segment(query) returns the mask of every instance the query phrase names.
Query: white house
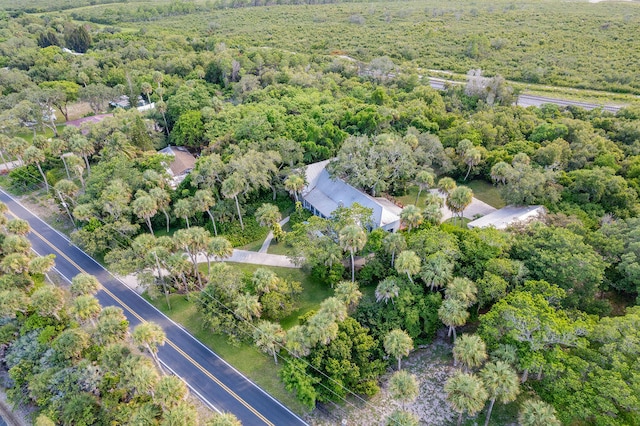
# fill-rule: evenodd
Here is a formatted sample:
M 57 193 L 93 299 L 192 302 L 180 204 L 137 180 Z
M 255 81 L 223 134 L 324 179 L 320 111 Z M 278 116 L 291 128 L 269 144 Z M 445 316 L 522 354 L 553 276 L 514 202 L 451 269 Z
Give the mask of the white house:
M 546 213 L 546 209 L 542 205 L 524 206 L 516 206 L 510 205 L 492 212 L 467 224 L 469 228 L 480 228 L 493 227 L 497 229 L 504 229 L 511 225 L 519 224 L 526 224 L 532 221 L 541 219 Z
M 326 160 L 321 162 L 310 164 L 305 169 L 307 185 L 302 191 L 302 205 L 315 215 L 326 218 L 331 217 L 333 211 L 342 206 L 350 207 L 354 202 L 373 210 L 372 219 L 373 228 L 380 228 L 392 232 L 397 231 L 400 227 L 400 215 L 402 208 L 384 198 L 372 197 L 358 190 L 340 179 L 331 179 L 326 167 L 330 160 Z
M 196 159 L 186 148 L 177 146 L 168 146 L 157 153 L 173 156 L 173 159 L 170 164 L 165 165 L 167 171 L 171 178 L 170 186 L 174 189 L 178 186 L 191 171 L 195 165 Z

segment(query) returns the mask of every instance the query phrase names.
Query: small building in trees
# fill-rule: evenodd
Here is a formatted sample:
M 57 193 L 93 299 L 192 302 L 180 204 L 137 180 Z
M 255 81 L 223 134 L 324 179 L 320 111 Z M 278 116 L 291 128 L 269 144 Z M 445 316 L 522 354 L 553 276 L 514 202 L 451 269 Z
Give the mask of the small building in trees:
M 302 201 L 303 207 L 309 210 L 315 215 L 328 219 L 338 207 L 349 207 L 355 203 L 372 210 L 371 222 L 373 228 L 381 228 L 390 232 L 396 232 L 400 227 L 400 214 L 403 209 L 385 198 L 371 197 L 340 179 L 333 179 L 325 168 L 330 160 L 310 164 L 305 168 L 306 180 L 307 184 L 302 191 Z
M 533 221 L 540 220 L 546 215 L 546 211 L 545 207 L 540 205 L 526 206 L 518 206 L 510 205 L 492 212 L 467 224 L 469 228 L 482 228 L 493 227 L 497 229 L 505 229 L 509 226 L 520 224 L 527 224 Z
M 195 165 L 196 159 L 186 148 L 177 146 L 168 146 L 157 153 L 167 155 L 174 157 L 170 163 L 165 165 L 167 172 L 171 177 L 170 186 L 174 189 L 179 185 L 192 170 Z

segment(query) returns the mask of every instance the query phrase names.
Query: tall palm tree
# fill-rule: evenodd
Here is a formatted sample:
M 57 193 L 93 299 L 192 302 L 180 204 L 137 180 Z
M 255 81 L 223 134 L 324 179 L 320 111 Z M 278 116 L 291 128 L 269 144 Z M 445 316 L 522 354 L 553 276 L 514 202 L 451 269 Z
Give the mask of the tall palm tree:
M 451 178 L 449 177 L 444 177 L 439 180 L 437 185 L 439 192 L 446 196 L 448 196 L 457 186 L 456 182 Z
M 265 268 L 261 267 L 261 268 L 256 269 L 252 277 L 252 283 L 256 292 L 260 295 L 268 293 L 274 290 L 277 290 L 280 279 L 272 270 Z
M 434 185 L 435 181 L 435 176 L 431 171 L 427 170 L 422 170 L 415 175 L 414 182 L 418 187 L 418 192 L 416 198 L 415 205 L 418 205 L 420 195 L 423 190 L 428 189 Z
M 207 213 L 212 223 L 214 231 L 214 235 L 217 236 L 217 228 L 216 224 L 215 219 L 210 209 L 215 206 L 216 203 L 212 193 L 209 189 L 202 189 L 196 191 L 193 197 L 193 206 L 196 210 L 200 212 Z
M 54 186 L 54 191 L 59 199 L 61 204 L 65 210 L 72 224 L 76 226 L 73 216 L 69 207 L 75 204 L 75 197 L 77 194 L 79 189 L 75 183 L 70 180 L 64 179 L 60 179 Z
M 95 321 L 102 309 L 97 299 L 91 295 L 80 295 L 73 300 L 71 308 L 72 313 L 79 322 L 90 321 L 92 325 L 95 325 Z
M 530 399 L 523 402 L 520 409 L 518 417 L 519 423 L 522 426 L 560 426 L 561 422 L 556 417 L 554 408 L 543 401 Z
M 258 300 L 258 296 L 249 294 L 250 293 L 245 293 L 237 296 L 236 300 L 234 302 L 235 307 L 234 312 L 239 318 L 247 321 L 251 321 L 255 318 L 259 318 L 261 314 L 261 310 L 262 308 L 260 303 Z
M 189 257 L 193 266 L 193 273 L 197 278 L 201 290 L 203 287 L 202 280 L 198 268 L 198 263 L 197 259 L 199 254 L 206 252 L 211 238 L 209 232 L 199 226 L 187 229 L 181 229 L 175 232 L 173 236 L 173 240 L 176 247 L 185 251 Z
M 401 274 L 406 274 L 409 279 L 412 284 L 413 280 L 412 276 L 417 274 L 420 270 L 421 264 L 421 260 L 414 251 L 406 250 L 398 255 L 395 266 L 396 271 Z
M 304 177 L 298 174 L 291 174 L 285 179 L 284 184 L 285 188 L 294 196 L 296 203 L 299 201 L 299 196 L 298 194 L 302 191 L 306 184 Z
M 73 296 L 86 295 L 95 295 L 99 291 L 101 287 L 100 283 L 96 277 L 92 275 L 85 273 L 81 273 L 74 276 L 71 283 L 70 290 Z
M 135 343 L 146 348 L 149 352 L 156 363 L 160 371 L 163 372 L 162 366 L 157 355 L 158 347 L 164 345 L 166 338 L 165 333 L 161 326 L 153 322 L 144 322 L 135 327 L 132 334 L 132 337 Z
M 453 298 L 462 302 L 467 308 L 472 305 L 477 301 L 477 287 L 475 283 L 467 278 L 461 277 L 455 277 L 447 286 L 445 289 L 445 294 L 447 298 Z
M 423 217 L 422 210 L 414 205 L 406 205 L 403 209 L 400 216 L 402 223 L 408 226 L 408 231 L 410 231 L 414 228 L 418 227 L 423 221 Z
M 162 211 L 165 216 L 166 222 L 166 228 L 167 234 L 169 231 L 170 221 L 170 217 L 168 213 L 167 209 L 171 200 L 169 195 L 166 190 L 159 187 L 154 187 L 149 190 L 149 194 L 155 201 L 158 208 Z
M 262 226 L 273 228 L 275 224 L 279 223 L 282 218 L 281 214 L 277 206 L 269 203 L 263 203 L 257 210 L 256 208 L 255 216 L 258 223 Z
M 193 213 L 193 208 L 191 200 L 188 198 L 184 198 L 177 201 L 174 205 L 174 211 L 175 215 L 184 219 L 188 228 L 190 228 L 189 219 L 188 219 Z
M 299 325 L 295 325 L 287 331 L 286 342 L 286 347 L 288 352 L 295 357 L 299 357 L 308 355 L 310 350 L 310 343 L 309 339 L 308 332 L 304 326 Z
M 444 389 L 447 395 L 447 399 L 455 411 L 459 413 L 457 425 L 461 426 L 463 415 L 465 412 L 472 416 L 476 414 L 483 408 L 488 396 L 487 392 L 484 388 L 482 381 L 474 375 L 457 371 L 445 384 Z
M 430 286 L 430 290 L 434 291 L 435 288 L 439 288 L 444 286 L 452 279 L 454 264 L 448 260 L 447 257 L 440 252 L 428 256 L 421 269 L 420 276 L 423 281 Z
M 481 163 L 482 157 L 482 151 L 479 149 L 474 147 L 465 151 L 463 155 L 463 160 L 468 167 L 468 169 L 464 179 L 466 181 L 473 167 Z
M 458 361 L 462 363 L 466 372 L 469 372 L 472 368 L 479 367 L 487 358 L 486 346 L 483 340 L 478 336 L 474 334 L 465 334 L 456 340 L 453 349 L 454 361 L 454 365 L 456 365 Z
M 41 165 L 46 159 L 44 152 L 38 148 L 32 145 L 25 150 L 23 154 L 23 160 L 27 165 L 31 164 L 35 164 L 42 177 L 45 184 L 46 191 L 49 192 L 49 184 L 46 176 L 42 169 Z
M 403 356 L 408 356 L 413 347 L 413 341 L 406 331 L 399 329 L 393 329 L 385 336 L 383 344 L 385 351 L 388 355 L 397 359 L 398 363 L 398 370 L 401 370 L 401 360 Z
M 519 378 L 517 372 L 510 366 L 506 363 L 501 361 L 496 362 L 487 364 L 480 373 L 480 375 L 488 392 L 490 401 L 485 420 L 485 426 L 488 426 L 493 407 L 496 400 L 500 401 L 503 405 L 515 400 L 519 393 Z
M 273 356 L 275 364 L 278 364 L 277 358 L 280 348 L 285 343 L 286 333 L 279 324 L 264 320 L 259 322 L 253 335 L 254 340 L 259 349 L 266 353 L 270 354 Z
M 360 226 L 353 224 L 346 226 L 339 231 L 339 240 L 340 246 L 344 251 L 348 251 L 350 254 L 351 262 L 352 282 L 355 282 L 355 265 L 354 254 L 359 251 L 365 246 L 367 239 L 366 233 Z
M 338 324 L 328 315 L 324 312 L 318 312 L 309 319 L 307 323 L 306 328 L 310 346 L 315 346 L 317 343 L 326 345 L 328 344 L 337 337 L 339 329 Z
M 386 305 L 390 299 L 394 304 L 393 300 L 398 296 L 400 289 L 396 277 L 390 276 L 379 282 L 377 286 L 375 291 L 376 301 L 379 302 L 384 301 Z
M 406 249 L 406 241 L 403 235 L 399 233 L 390 233 L 386 235 L 382 242 L 384 247 L 387 252 L 391 254 L 391 266 L 394 267 L 396 254 Z
M 362 293 L 360 291 L 357 283 L 348 281 L 341 281 L 337 283 L 335 290 L 335 294 L 338 299 L 346 305 L 348 309 L 354 308 L 358 303 L 362 297 Z
M 208 250 L 209 254 L 214 256 L 214 258 L 220 261 L 223 259 L 229 258 L 233 253 L 233 247 L 227 239 L 223 237 L 215 237 L 210 240 Z
M 404 370 L 396 371 L 389 380 L 388 385 L 390 393 L 393 399 L 401 402 L 403 411 L 405 408 L 405 404 L 413 401 L 418 397 L 419 391 L 418 381 L 414 375 Z
M 69 169 L 73 174 L 73 176 L 80 180 L 81 185 L 84 191 L 85 187 L 84 172 L 86 166 L 83 160 L 78 156 L 72 153 L 68 153 L 68 155 L 65 155 L 67 165 L 68 165 Z
M 467 187 L 462 186 L 454 189 L 448 196 L 446 200 L 446 204 L 449 209 L 461 220 L 463 216 L 465 208 L 472 202 L 473 197 L 473 193 L 471 189 Z
M 464 303 L 456 299 L 446 298 L 443 302 L 438 311 L 438 317 L 443 323 L 445 325 L 449 327 L 448 337 L 453 334 L 454 343 L 456 339 L 456 327 L 464 325 L 469 316 L 469 313 L 466 309 Z
M 230 413 L 216 413 L 206 422 L 206 426 L 242 426 L 242 423 L 238 420 L 236 416 Z
M 495 184 L 501 183 L 502 185 L 506 184 L 507 178 L 512 169 L 511 165 L 503 161 L 500 161 L 492 166 L 490 172 L 490 176 L 492 180 Z
M 158 207 L 155 199 L 142 191 L 140 191 L 141 194 L 131 203 L 131 207 L 134 214 L 140 218 L 144 219 L 152 235 L 154 235 L 153 228 L 151 222 L 151 218 L 156 215 L 158 211 Z
M 90 174 L 90 165 L 87 157 L 95 152 L 95 148 L 92 142 L 90 141 L 81 134 L 76 134 L 71 136 L 68 141 L 69 149 L 76 154 L 80 155 L 84 158 L 88 175 Z
M 347 316 L 347 309 L 345 303 L 338 298 L 334 296 L 326 299 L 321 303 L 317 314 L 324 316 L 329 319 L 329 321 L 338 323 L 344 321 Z
M 419 420 L 414 414 L 407 411 L 395 409 L 386 419 L 385 426 L 419 426 Z
M 245 178 L 235 173 L 228 177 L 223 181 L 221 190 L 224 197 L 227 198 L 233 198 L 235 201 L 238 217 L 242 230 L 244 230 L 244 226 L 242 216 L 238 199 L 238 195 L 241 193 L 245 186 L 246 182 Z

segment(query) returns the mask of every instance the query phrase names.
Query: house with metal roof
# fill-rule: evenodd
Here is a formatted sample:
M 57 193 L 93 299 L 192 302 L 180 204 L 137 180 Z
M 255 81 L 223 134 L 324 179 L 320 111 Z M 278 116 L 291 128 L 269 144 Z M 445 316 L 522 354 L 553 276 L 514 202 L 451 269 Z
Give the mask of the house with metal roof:
M 372 209 L 371 223 L 373 228 L 380 228 L 392 232 L 397 231 L 400 227 L 400 214 L 403 209 L 385 198 L 372 197 L 353 187 L 341 179 L 331 177 L 326 169 L 329 159 L 321 162 L 310 164 L 305 168 L 305 172 L 307 184 L 302 191 L 302 205 L 315 215 L 326 218 L 331 217 L 333 212 L 339 207 L 349 207 L 355 203 L 368 208 Z
M 509 226 L 519 224 L 526 224 L 533 221 L 542 219 L 546 213 L 545 207 L 540 205 L 526 206 L 518 206 L 510 205 L 492 212 L 480 218 L 468 223 L 468 228 L 482 228 L 493 227 L 497 229 L 505 229 Z

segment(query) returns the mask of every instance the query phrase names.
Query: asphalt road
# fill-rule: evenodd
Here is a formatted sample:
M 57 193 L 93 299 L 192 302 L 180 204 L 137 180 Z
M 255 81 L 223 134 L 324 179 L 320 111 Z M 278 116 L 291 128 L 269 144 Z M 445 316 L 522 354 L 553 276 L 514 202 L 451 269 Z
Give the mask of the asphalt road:
M 230 412 L 236 415 L 244 425 L 307 425 L 304 421 L 228 364 L 196 339 L 180 326 L 172 321 L 136 293 L 128 288 L 93 259 L 74 245 L 65 237 L 29 211 L 5 192 L 0 189 L 0 200 L 8 206 L 10 216 L 15 216 L 28 221 L 32 230 L 28 236 L 34 250 L 38 255 L 56 254 L 56 269 L 67 281 L 82 271 L 96 276 L 104 288 L 96 295 L 102 306 L 117 306 L 122 308 L 132 328 L 144 321 L 153 321 L 162 326 L 167 336 L 166 344 L 159 348 L 158 354 L 161 361 L 168 370 L 185 380 L 192 392 L 201 398 L 203 402 L 216 411 Z
M 516 105 L 524 107 L 533 106 L 539 107 L 544 104 L 554 104 L 562 107 L 567 106 L 577 106 L 589 110 L 602 107 L 604 110 L 613 113 L 618 112 L 621 108 L 620 106 L 610 105 L 604 105 L 563 99 L 521 94 L 516 101 Z M 429 82 L 432 88 L 439 90 L 444 90 L 447 83 L 458 84 L 464 84 L 460 82 L 456 82 L 438 78 L 429 78 Z

